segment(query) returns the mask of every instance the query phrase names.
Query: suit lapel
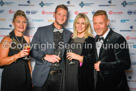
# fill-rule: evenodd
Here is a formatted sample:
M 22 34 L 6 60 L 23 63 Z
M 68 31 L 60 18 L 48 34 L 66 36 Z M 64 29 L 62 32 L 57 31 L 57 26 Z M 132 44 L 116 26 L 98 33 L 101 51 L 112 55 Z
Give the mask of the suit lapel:
M 95 51 L 96 61 L 98 60 L 97 49 L 96 47 L 98 46 L 95 47 L 96 53 Z M 98 37 L 98 35 L 96 35 L 95 39 L 95 43 L 97 43 Z
M 64 29 L 63 33 L 63 37 L 64 43 L 65 44 L 69 41 L 70 35 L 67 34 L 67 30 Z M 64 54 L 65 48 L 63 48 L 62 51 L 62 56 Z
M 45 36 L 46 36 L 46 39 L 45 40 L 46 40 L 46 42 L 48 42 L 49 44 L 53 44 L 53 39 L 54 37 L 53 37 L 53 30 L 54 30 L 53 25 L 50 25 L 50 27 L 48 28 L 48 31 L 45 31 Z M 54 52 L 54 48 L 53 47 L 48 49 L 50 51 L 50 53 L 53 53 Z M 49 49 L 50 49 L 50 50 Z
M 106 48 L 108 43 L 110 40 L 111 35 L 112 35 L 113 32 L 110 28 L 110 31 L 106 37 L 100 49 L 99 58 L 100 59 L 102 55 L 105 51 L 104 52 L 104 48 Z
M 53 42 L 53 37 L 54 39 L 53 32 L 54 28 L 52 26 L 50 30 L 52 31 L 49 31 L 48 36 L 49 36 L 49 40 L 52 44 Z

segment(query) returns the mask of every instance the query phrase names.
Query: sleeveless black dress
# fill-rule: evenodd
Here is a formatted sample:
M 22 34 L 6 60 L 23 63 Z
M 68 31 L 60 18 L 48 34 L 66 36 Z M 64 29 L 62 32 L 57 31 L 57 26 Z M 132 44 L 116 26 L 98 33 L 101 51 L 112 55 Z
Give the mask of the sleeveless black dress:
M 31 80 L 30 72 L 28 64 L 28 60 L 23 60 L 25 59 L 21 58 L 17 60 L 15 60 L 17 61 L 9 65 L 4 66 L 4 68 L 2 74 L 2 80 L 1 91 L 32 91 L 32 87 Z M 12 31 L 9 36 L 10 36 L 10 37 L 12 40 L 12 44 L 9 50 L 9 52 L 8 56 L 11 56 L 20 52 L 21 48 L 21 46 L 17 46 L 18 42 L 19 39 L 19 42 L 20 41 L 22 41 L 22 37 L 16 37 L 14 33 L 14 31 Z M 27 43 L 25 39 L 23 37 L 23 44 L 26 43 Z M 17 41 L 17 39 L 18 38 L 18 39 L 18 40 Z

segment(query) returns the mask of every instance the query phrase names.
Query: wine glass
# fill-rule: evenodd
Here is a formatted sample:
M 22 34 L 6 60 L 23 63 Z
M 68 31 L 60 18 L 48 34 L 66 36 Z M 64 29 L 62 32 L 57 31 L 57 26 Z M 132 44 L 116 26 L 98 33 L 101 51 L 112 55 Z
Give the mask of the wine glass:
M 59 67 L 60 65 L 60 63 L 58 62 L 54 62 L 56 63 L 53 63 L 51 67 Z M 61 51 L 57 51 L 57 49 L 54 54 L 60 57 Z
M 24 45 L 24 49 L 23 47 L 24 50 L 29 50 L 27 51 L 28 55 L 23 58 L 25 60 L 29 60 L 29 56 L 28 56 L 30 52 L 30 45 Z
M 75 64 L 76 63 L 72 60 L 68 63 L 71 65 Z M 71 52 L 73 51 L 69 49 L 68 48 L 67 53 Z

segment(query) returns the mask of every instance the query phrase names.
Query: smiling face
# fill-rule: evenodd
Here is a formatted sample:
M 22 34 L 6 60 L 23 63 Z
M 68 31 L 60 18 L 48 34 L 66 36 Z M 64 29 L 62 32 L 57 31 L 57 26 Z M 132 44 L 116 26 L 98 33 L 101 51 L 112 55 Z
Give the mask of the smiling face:
M 94 29 L 97 34 L 97 35 L 102 36 L 108 31 L 109 20 L 107 19 L 105 15 L 97 15 L 99 16 L 94 16 L 93 19 L 93 23 Z
M 77 21 L 75 27 L 76 25 L 77 35 L 82 34 L 84 35 L 86 28 L 85 19 L 83 18 L 79 18 Z
M 55 25 L 60 26 L 61 26 L 66 22 L 67 18 L 67 11 L 66 10 L 62 8 L 58 8 L 55 14 L 54 13 L 55 23 L 54 21 Z
M 24 32 L 26 29 L 27 25 L 27 21 L 25 17 L 23 16 L 17 16 L 14 20 L 12 24 L 13 24 L 15 31 L 22 32 Z

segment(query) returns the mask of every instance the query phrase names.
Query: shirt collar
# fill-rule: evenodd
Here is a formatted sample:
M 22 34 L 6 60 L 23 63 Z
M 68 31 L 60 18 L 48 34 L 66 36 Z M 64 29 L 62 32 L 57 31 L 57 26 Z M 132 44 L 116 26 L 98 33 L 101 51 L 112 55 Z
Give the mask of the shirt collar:
M 52 25 L 54 29 L 53 32 L 55 32 L 60 31 L 58 32 L 62 33 L 64 29 L 63 25 L 61 29 L 57 29 L 54 25 L 54 22 Z
M 105 39 L 110 31 L 110 28 L 108 26 L 108 30 L 102 37 Z

